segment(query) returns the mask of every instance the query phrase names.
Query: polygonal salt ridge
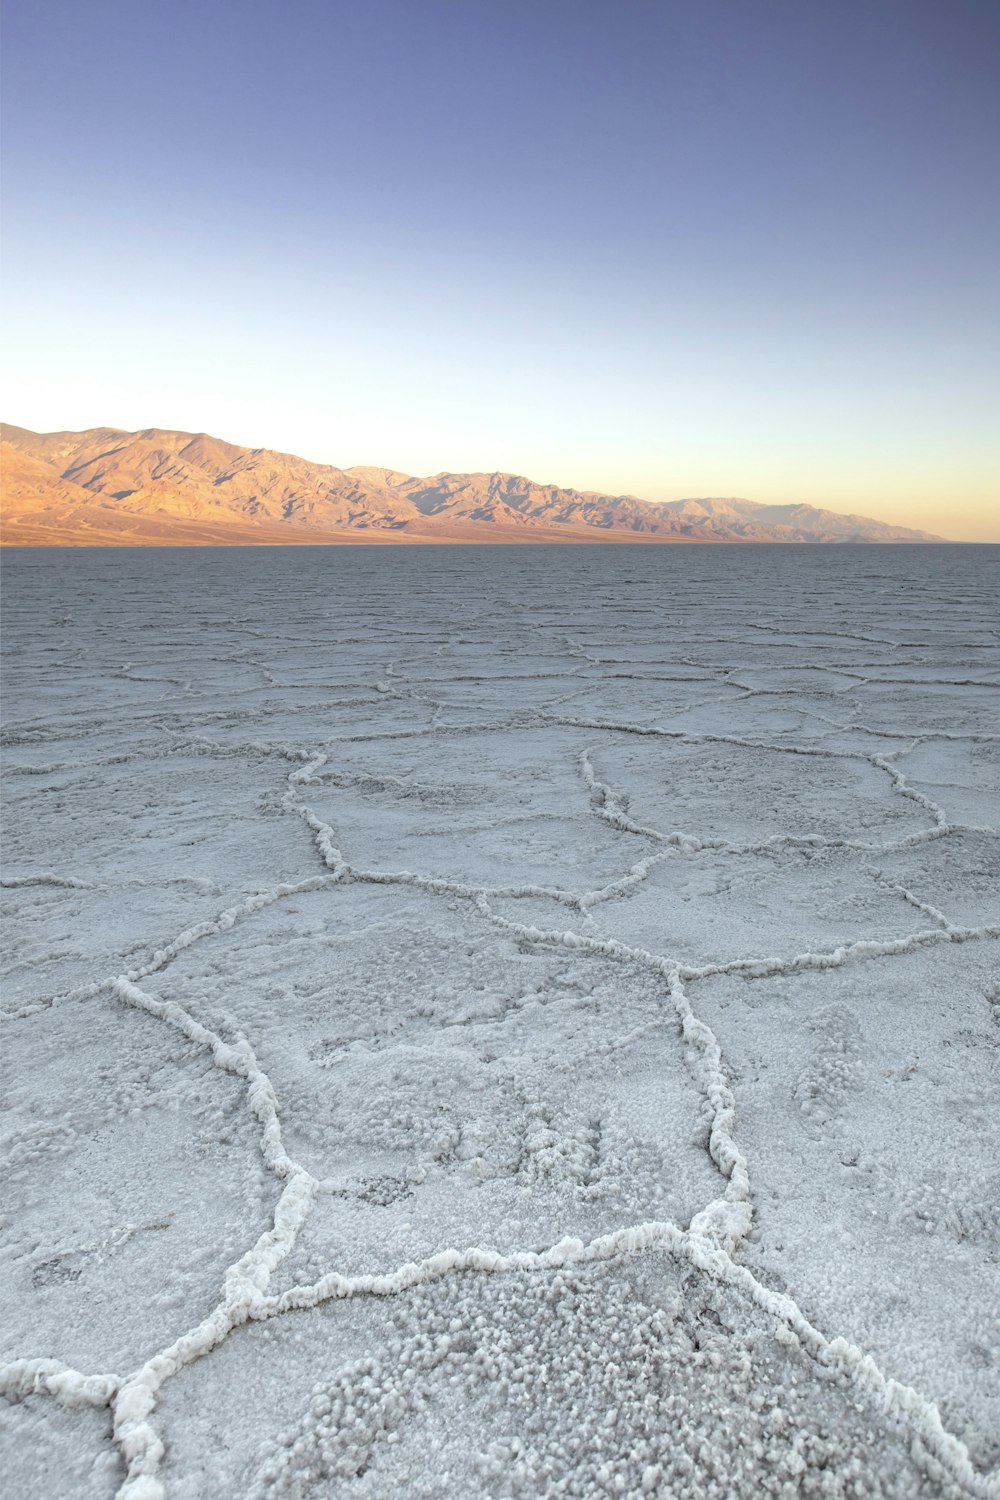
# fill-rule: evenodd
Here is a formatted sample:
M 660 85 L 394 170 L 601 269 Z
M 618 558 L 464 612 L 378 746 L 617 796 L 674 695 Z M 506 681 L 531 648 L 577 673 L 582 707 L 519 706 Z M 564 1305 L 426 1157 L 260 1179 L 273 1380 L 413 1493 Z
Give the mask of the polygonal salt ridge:
M 953 830 L 943 809 L 929 797 L 910 786 L 903 772 L 892 763 L 896 754 L 870 754 L 859 751 L 761 740 L 728 734 L 696 733 L 686 730 L 666 730 L 657 726 L 615 721 L 553 718 L 553 722 L 653 739 L 663 738 L 685 748 L 706 745 L 734 746 L 751 751 L 869 765 L 890 777 L 892 791 L 925 809 L 934 821 L 931 826 L 877 842 L 836 833 L 777 832 L 757 841 L 741 842 L 687 832 L 664 832 L 629 816 L 628 799 L 599 779 L 593 767 L 592 749 L 580 753 L 580 764 L 596 812 L 613 827 L 692 853 L 704 848 L 727 850 L 734 853 L 761 853 L 786 847 L 839 847 L 875 852 L 888 852 L 939 839 Z
M 0 1022 L 24 1019 L 51 1004 L 91 1000 L 112 989 L 119 979 L 134 983 L 162 971 L 182 952 L 207 938 L 229 930 L 237 923 L 274 903 L 311 891 L 323 889 L 336 882 L 338 875 L 324 874 L 310 876 L 299 882 L 280 884 L 269 889 L 253 893 L 212 918 L 197 922 L 163 945 L 155 948 L 147 961 L 119 975 L 112 974 L 47 1001 L 32 1002 L 13 1012 L 0 1012 Z
M 673 852 L 623 901 L 594 912 L 585 929 L 590 936 L 609 935 L 634 946 L 672 952 L 686 972 L 701 965 L 744 961 L 752 954 L 762 960 L 776 949 L 783 953 L 832 950 L 855 939 L 859 931 L 885 938 L 923 929 L 935 920 L 926 909 L 917 921 L 899 891 L 864 872 L 864 855 L 843 849 L 785 848 L 753 855 L 703 850 L 694 859 Z M 555 925 L 555 912 L 546 925 Z
M 1000 914 L 1000 834 L 962 828 L 951 837 L 921 849 L 900 851 L 871 862 L 877 878 L 915 905 L 922 902 L 930 915 L 932 907 L 940 917 L 945 916 L 947 924 L 972 925 L 988 922 Z

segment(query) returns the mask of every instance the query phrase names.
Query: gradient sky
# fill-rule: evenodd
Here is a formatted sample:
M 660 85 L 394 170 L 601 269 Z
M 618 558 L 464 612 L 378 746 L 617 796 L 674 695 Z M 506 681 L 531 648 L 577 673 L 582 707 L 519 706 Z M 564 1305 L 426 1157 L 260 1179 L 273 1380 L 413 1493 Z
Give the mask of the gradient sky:
M 1000 539 L 1000 4 L 991 0 L 295 0 L 6 0 L 6 418 L 35 429 L 164 426 L 196 430 L 337 464 L 378 463 L 415 473 L 485 468 L 657 500 L 713 494 L 822 504 L 970 539 Z

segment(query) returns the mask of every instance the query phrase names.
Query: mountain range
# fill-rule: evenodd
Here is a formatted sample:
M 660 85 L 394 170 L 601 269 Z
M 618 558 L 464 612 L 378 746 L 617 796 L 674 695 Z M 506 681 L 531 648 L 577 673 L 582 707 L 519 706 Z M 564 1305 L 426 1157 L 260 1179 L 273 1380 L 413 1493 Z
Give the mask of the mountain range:
M 923 542 L 941 540 L 929 534 L 801 504 L 761 504 L 738 498 L 702 498 L 660 503 L 558 487 L 506 473 L 441 473 L 422 479 L 379 467 L 336 468 L 271 450 L 240 447 L 208 435 L 160 429 L 129 432 L 108 428 L 42 434 L 4 424 L 0 449 L 4 543 L 16 545 L 194 545 L 353 542 Z

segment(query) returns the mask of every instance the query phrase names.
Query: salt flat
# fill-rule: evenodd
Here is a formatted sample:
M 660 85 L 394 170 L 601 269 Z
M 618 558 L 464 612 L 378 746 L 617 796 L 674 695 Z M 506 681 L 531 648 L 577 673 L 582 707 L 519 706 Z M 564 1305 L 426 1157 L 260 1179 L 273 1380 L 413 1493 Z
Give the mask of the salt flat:
M 987 1497 L 1000 1495 L 1000 1166 L 1000 841 L 1000 548 L 696 547 L 27 551 L 5 553 L 5 1214 L 1 1252 L 3 1472 L 10 1497 L 429 1497 L 578 1495 Z

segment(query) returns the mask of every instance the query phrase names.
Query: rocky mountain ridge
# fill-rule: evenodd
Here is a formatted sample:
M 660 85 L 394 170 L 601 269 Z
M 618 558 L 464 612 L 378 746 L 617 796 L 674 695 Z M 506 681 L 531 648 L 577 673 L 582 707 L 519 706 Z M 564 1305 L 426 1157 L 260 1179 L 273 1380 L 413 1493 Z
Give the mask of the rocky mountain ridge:
M 767 505 L 740 499 L 701 498 L 659 503 L 543 484 L 510 473 L 442 473 L 422 479 L 372 465 L 341 469 L 270 450 L 241 447 L 204 434 L 160 429 L 126 432 L 110 428 L 40 434 L 5 424 L 2 429 L 3 540 L 18 545 L 212 544 L 409 541 L 472 542 L 629 541 L 676 542 L 914 542 L 940 540 L 928 534 L 801 504 Z

